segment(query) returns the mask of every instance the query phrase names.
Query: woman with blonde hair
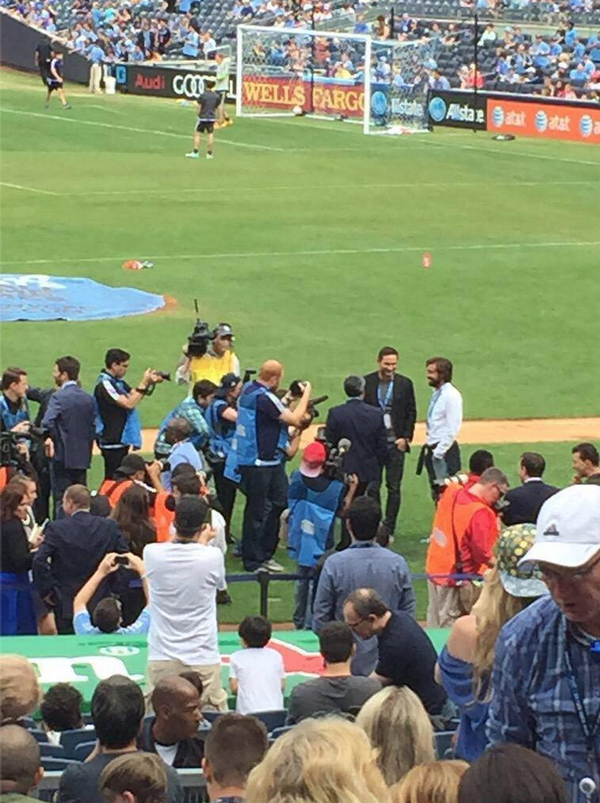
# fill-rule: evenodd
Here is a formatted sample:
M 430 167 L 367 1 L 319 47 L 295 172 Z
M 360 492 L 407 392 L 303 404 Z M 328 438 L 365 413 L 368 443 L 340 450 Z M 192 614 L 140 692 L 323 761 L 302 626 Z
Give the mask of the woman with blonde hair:
M 463 775 L 470 766 L 466 761 L 451 760 L 449 761 L 438 761 L 417 766 L 410 770 L 405 776 L 401 782 L 391 788 L 392 803 L 457 803 L 459 786 Z
M 518 568 L 518 561 L 531 547 L 535 539 L 535 527 L 531 524 L 520 524 L 504 529 L 498 539 L 495 550 L 496 564 L 485 574 L 483 591 L 471 614 L 460 618 L 454 623 L 447 643 L 439 657 L 435 677 L 444 687 L 450 700 L 458 707 L 461 715 L 456 751 L 456 756 L 467 761 L 475 761 L 487 748 L 485 729 L 492 692 L 490 681 L 497 640 L 503 626 L 534 601 L 548 592 L 537 569 Z
M 435 761 L 433 728 L 429 717 L 418 696 L 407 687 L 389 686 L 371 697 L 363 706 L 357 717 L 356 722 L 366 733 L 378 752 L 377 763 L 388 786 L 392 786 L 401 780 L 413 766 Z
M 376 763 L 374 752 L 365 733 L 351 722 L 334 716 L 318 719 L 306 719 L 275 741 L 265 758 L 250 774 L 246 791 L 246 803 L 390 803 L 389 793 Z

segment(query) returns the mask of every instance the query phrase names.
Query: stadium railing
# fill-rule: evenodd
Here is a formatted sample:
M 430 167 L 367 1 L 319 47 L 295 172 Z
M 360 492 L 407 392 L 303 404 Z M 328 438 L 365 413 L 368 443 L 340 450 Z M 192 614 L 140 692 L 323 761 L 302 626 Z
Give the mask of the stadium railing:
M 184 803 L 202 803 L 205 799 L 205 793 L 206 783 L 203 775 L 201 771 L 194 769 L 178 769 L 177 772 L 185 792 Z M 38 797 L 42 801 L 52 801 L 54 796 L 58 789 L 62 772 L 58 771 L 46 772 L 37 788 Z

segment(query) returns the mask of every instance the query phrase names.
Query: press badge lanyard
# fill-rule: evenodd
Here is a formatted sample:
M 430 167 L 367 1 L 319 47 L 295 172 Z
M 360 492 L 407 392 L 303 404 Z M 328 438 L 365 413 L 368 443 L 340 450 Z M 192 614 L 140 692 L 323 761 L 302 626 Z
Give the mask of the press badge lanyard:
M 385 398 L 382 402 L 381 395 L 381 384 L 378 385 L 377 391 L 377 395 L 378 401 L 380 408 L 384 411 L 389 407 L 392 399 L 393 391 L 393 379 L 388 384 Z
M 596 739 L 600 732 L 600 705 L 597 711 L 592 723 L 585 710 L 573 667 L 570 650 L 568 633 L 566 636 L 565 659 L 567 669 L 567 678 L 578 718 L 585 738 L 589 764 L 595 764 L 596 750 L 595 743 Z

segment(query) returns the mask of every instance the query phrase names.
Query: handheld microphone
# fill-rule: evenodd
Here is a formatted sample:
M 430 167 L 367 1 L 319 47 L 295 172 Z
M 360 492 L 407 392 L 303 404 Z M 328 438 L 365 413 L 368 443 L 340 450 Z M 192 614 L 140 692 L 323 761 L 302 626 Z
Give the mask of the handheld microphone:
M 339 453 L 343 455 L 349 451 L 352 445 L 351 441 L 347 438 L 343 438 L 339 440 L 337 447 L 339 452 Z

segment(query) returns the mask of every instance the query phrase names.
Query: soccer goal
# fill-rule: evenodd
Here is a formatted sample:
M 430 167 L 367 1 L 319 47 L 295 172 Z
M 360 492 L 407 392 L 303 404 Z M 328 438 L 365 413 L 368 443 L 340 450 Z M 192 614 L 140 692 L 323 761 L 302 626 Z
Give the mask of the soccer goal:
M 294 30 L 263 26 L 241 25 L 237 29 L 237 116 L 262 117 L 309 115 L 325 119 L 337 119 L 361 124 L 365 133 L 398 133 L 427 129 L 427 81 L 426 66 L 429 50 L 423 43 L 403 43 L 374 40 L 371 36 L 324 31 Z

